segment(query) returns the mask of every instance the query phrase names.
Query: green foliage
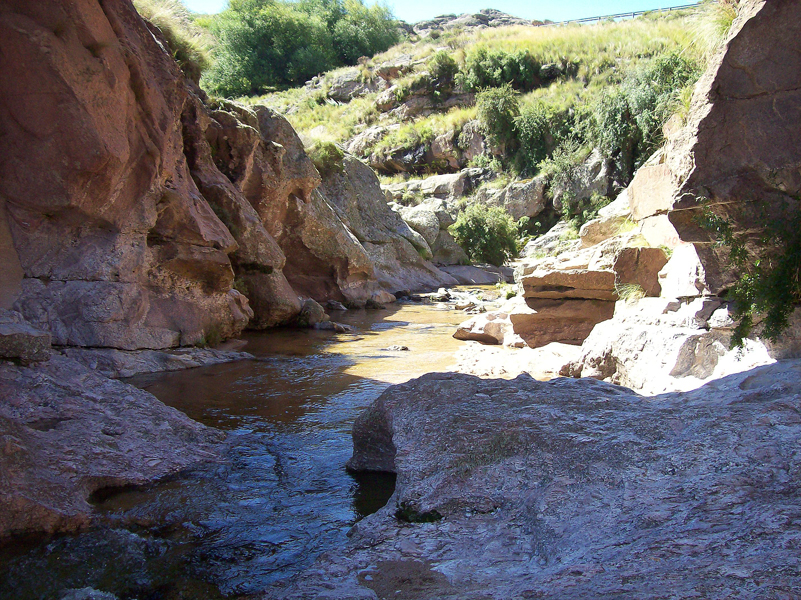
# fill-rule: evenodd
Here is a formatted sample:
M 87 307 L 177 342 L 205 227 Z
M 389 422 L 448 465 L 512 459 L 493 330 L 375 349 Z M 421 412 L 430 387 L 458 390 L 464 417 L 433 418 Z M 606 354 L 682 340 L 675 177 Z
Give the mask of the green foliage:
M 561 110 L 542 102 L 534 102 L 524 106 L 520 114 L 515 120 L 515 133 L 518 145 L 518 151 L 516 157 L 516 170 L 521 174 L 526 175 L 533 174 L 537 171 L 539 164 L 551 155 L 559 143 L 567 139 L 570 135 L 573 124 L 572 111 L 565 109 Z
M 468 91 L 477 91 L 485 88 L 498 87 L 509 85 L 514 89 L 527 91 L 539 86 L 541 82 L 539 77 L 540 65 L 531 53 L 526 50 L 513 51 L 497 50 L 490 50 L 482 46 L 468 55 L 463 69 L 459 76 L 458 80 L 462 87 Z
M 477 204 L 472 204 L 458 216 L 456 223 L 450 227 L 450 232 L 458 243 L 472 260 L 484 262 L 497 266 L 504 264 L 507 260 L 516 257 L 518 252 L 517 241 L 517 227 L 515 222 L 509 214 L 501 208 L 495 207 L 488 207 Z
M 428 67 L 430 82 L 430 86 L 435 99 L 444 99 L 444 95 L 448 94 L 453 90 L 455 77 L 458 72 L 459 68 L 456 62 L 448 52 L 442 50 L 435 53 L 428 62 Z
M 503 152 L 511 152 L 516 144 L 515 121 L 520 112 L 518 99 L 516 93 L 508 83 L 499 87 L 491 88 L 480 91 L 476 98 L 477 114 L 491 144 L 497 147 Z
M 225 96 L 256 95 L 277 87 L 302 83 L 316 74 L 344 64 L 355 64 L 359 57 L 385 50 L 399 40 L 399 34 L 389 9 L 379 5 L 368 7 L 359 0 L 300 0 L 296 2 L 277 0 L 231 0 L 229 7 L 212 21 L 211 28 L 219 42 L 214 67 L 204 79 L 204 85 L 213 93 Z
M 758 240 L 760 255 L 750 263 L 746 243 L 748 239 L 748 232 L 737 232 L 731 222 L 717 215 L 708 207 L 704 207 L 699 225 L 711 233 L 717 245 L 728 247 L 730 261 L 738 273 L 738 280 L 728 295 L 734 303 L 733 318 L 740 320 L 732 335 L 731 347 L 742 347 L 745 339 L 751 332 L 758 317 L 763 316 L 761 334 L 775 341 L 782 332 L 787 329 L 790 315 L 801 301 L 801 214 L 797 203 L 787 203 L 769 215 L 767 207 L 762 206 L 762 214 L 750 226 L 754 228 L 763 228 Z M 761 206 L 755 202 L 754 207 Z
M 683 89 L 699 76 L 698 64 L 675 53 L 671 53 L 656 58 L 630 74 L 620 86 L 605 93 L 596 108 L 591 137 L 597 146 L 609 157 L 615 158 L 620 169 L 629 176 L 650 156 L 663 141 L 662 127 L 669 117 L 679 108 Z
M 340 173 L 344 171 L 343 158 L 344 160 L 344 153 L 334 142 L 319 141 L 308 150 L 308 154 L 318 171 L 324 177 L 336 173 Z
M 190 13 L 180 0 L 133 0 L 138 13 L 159 29 L 164 37 L 173 56 L 187 77 L 197 83 L 200 79 L 202 72 L 210 66 L 209 52 L 214 39 L 201 27 L 194 22 Z

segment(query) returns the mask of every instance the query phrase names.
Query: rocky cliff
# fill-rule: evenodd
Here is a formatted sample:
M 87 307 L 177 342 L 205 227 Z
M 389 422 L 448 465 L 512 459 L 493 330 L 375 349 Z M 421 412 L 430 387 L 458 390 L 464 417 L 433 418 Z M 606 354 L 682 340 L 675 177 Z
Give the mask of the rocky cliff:
M 0 78 L 0 130 L 6 151 L 0 165 L 0 252 L 4 267 L 0 275 L 1 307 L 18 309 L 31 323 L 51 332 L 54 344 L 132 349 L 161 348 L 215 341 L 236 334 L 246 326 L 265 327 L 289 322 L 301 311 L 300 297 L 348 301 L 358 306 L 375 297 L 389 299 L 377 279 L 371 255 L 317 190 L 321 179 L 287 120 L 265 107 L 246 108 L 227 102 L 208 108 L 199 89 L 183 77 L 158 30 L 141 19 L 128 0 L 41 2 L 12 0 L 0 6 Z M 448 278 L 427 265 L 432 280 Z

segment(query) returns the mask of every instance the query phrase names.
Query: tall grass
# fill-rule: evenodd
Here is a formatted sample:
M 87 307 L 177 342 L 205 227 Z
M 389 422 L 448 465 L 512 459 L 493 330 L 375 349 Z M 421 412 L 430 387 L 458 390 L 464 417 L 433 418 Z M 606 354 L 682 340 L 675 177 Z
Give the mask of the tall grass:
M 737 16 L 739 7 L 739 0 L 709 0 L 701 3 L 695 12 L 694 23 L 690 30 L 693 45 L 697 51 L 707 57 L 714 53 L 724 42 L 734 20 Z
M 190 11 L 186 8 L 181 0 L 134 0 L 134 5 L 140 15 L 158 28 L 164 37 L 173 56 L 187 77 L 198 83 L 203 71 L 210 66 L 210 51 L 214 42 L 213 37 L 204 29 L 198 26 L 193 20 Z

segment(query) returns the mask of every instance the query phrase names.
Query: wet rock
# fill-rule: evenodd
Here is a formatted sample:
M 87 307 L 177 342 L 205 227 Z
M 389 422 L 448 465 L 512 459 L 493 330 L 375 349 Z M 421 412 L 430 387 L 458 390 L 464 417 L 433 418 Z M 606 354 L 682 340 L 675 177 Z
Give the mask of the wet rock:
M 50 356 L 50 335 L 29 325 L 18 312 L 0 309 L 0 358 L 20 360 L 23 364 L 27 364 L 49 360 Z
M 0 455 L 0 498 L 0 535 L 39 531 L 45 532 L 74 531 L 90 524 L 92 511 L 87 499 L 92 492 L 107 487 L 145 484 L 217 456 L 223 435 L 190 419 L 178 411 L 164 405 L 151 395 L 132 386 L 102 376 L 66 357 L 53 355 L 50 361 L 35 367 L 20 367 L 0 360 L 0 437 L 4 445 Z
M 387 350 L 392 351 L 408 351 L 410 350 L 408 346 L 402 345 L 392 345 L 387 348 Z
M 325 309 L 318 303 L 312 299 L 307 299 L 303 301 L 301 310 L 297 318 L 298 325 L 306 327 L 307 326 L 312 327 L 322 322 L 330 320 L 329 316 L 325 313 Z
M 115 378 L 131 377 L 139 374 L 168 372 L 243 360 L 254 359 L 253 355 L 246 352 L 209 348 L 188 348 L 172 350 L 150 350 L 130 351 L 102 348 L 62 348 L 61 354 L 106 377 Z
M 60 600 L 118 600 L 118 597 L 111 593 L 102 591 L 89 587 L 69 590 L 60 596 Z
M 355 421 L 353 468 L 397 472 L 396 491 L 387 507 L 353 527 L 348 546 L 320 558 L 313 567 L 282 588 L 268 591 L 267 598 L 357 598 L 369 591 L 362 575 L 385 561 L 419 561 L 448 579 L 398 582 L 399 593 L 431 598 L 463 599 L 540 597 L 559 600 L 618 596 L 646 600 L 668 592 L 682 599 L 702 595 L 718 599 L 745 594 L 791 594 L 800 577 L 785 568 L 796 559 L 793 542 L 801 533 L 801 524 L 785 517 L 798 513 L 794 492 L 800 478 L 793 466 L 801 433 L 801 421 L 797 418 L 801 363 L 789 360 L 716 381 L 694 392 L 644 398 L 624 388 L 588 379 L 539 382 L 524 375 L 510 381 L 451 374 L 432 374 L 389 389 Z M 400 509 L 411 515 L 439 514 L 440 521 L 404 524 L 393 516 Z M 765 579 L 765 572 L 784 574 Z
M 329 300 L 326 304 L 326 310 L 331 311 L 347 311 L 348 309 L 341 303 L 333 300 Z

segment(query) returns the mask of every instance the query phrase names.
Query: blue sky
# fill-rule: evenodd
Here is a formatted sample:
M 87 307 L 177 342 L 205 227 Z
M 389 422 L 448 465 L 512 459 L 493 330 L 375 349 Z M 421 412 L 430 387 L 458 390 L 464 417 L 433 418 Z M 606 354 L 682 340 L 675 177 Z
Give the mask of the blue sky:
M 389 0 L 385 2 L 392 8 L 396 17 L 411 22 L 428 19 L 441 14 L 475 12 L 483 8 L 494 8 L 516 16 L 532 19 L 550 19 L 556 21 L 621 13 L 629 11 L 638 11 L 692 4 L 694 0 L 508 0 L 441 0 L 437 1 L 425 0 Z M 183 0 L 192 11 L 208 13 L 220 11 L 227 4 L 227 0 Z M 372 4 L 372 0 L 367 0 L 367 4 Z

